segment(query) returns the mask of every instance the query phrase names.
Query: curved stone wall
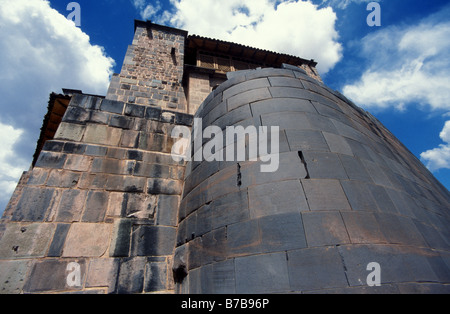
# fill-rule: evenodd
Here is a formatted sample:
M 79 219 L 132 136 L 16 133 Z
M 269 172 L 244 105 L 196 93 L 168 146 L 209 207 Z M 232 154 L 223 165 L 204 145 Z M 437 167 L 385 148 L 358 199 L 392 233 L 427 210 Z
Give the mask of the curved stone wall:
M 300 69 L 287 66 L 283 69 L 262 69 L 235 73 L 206 99 L 194 117 L 202 119 L 203 127 L 214 125 L 224 130 L 229 126 L 279 126 L 279 169 L 273 173 L 260 172 L 262 161 L 195 161 L 188 163 L 183 199 L 180 206 L 177 245 L 173 266 L 177 293 L 274 293 L 297 292 L 447 292 L 450 281 L 449 193 L 405 147 L 373 117 L 354 105 L 343 96 L 309 77 Z M 246 141 L 246 153 L 248 157 L 251 141 Z

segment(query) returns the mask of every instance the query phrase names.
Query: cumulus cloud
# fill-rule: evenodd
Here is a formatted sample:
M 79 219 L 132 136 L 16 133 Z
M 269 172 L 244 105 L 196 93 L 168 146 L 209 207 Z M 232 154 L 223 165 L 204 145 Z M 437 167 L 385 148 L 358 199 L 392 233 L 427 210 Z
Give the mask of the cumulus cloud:
M 340 9 L 346 9 L 349 5 L 353 3 L 358 4 L 362 4 L 362 3 L 366 4 L 372 2 L 379 2 L 382 0 L 322 0 L 322 1 L 321 5 L 330 6 Z
M 49 95 L 53 91 L 60 92 L 62 88 L 80 89 L 87 93 L 98 94 L 105 94 L 113 71 L 114 61 L 107 56 L 103 48 L 90 43 L 90 38 L 65 17 L 50 7 L 49 2 L 44 0 L 1 0 L 0 5 L 0 78 L 0 89 L 2 113 L 0 117 L 0 134 L 2 149 L 6 151 L 0 155 L 0 163 L 6 162 L 1 170 L 0 187 L 8 186 L 7 190 L 0 188 L 0 212 L 4 209 L 5 203 L 1 201 L 10 197 L 11 188 L 20 176 L 19 167 L 26 171 L 31 161 L 47 106 Z
M 420 155 L 422 160 L 431 171 L 442 169 L 450 169 L 450 121 L 447 121 L 441 133 L 440 132 L 440 137 L 445 144 L 442 144 L 438 147 L 428 151 L 424 152 Z
M 24 132 L 22 129 L 14 129 L 12 126 L 0 123 L 0 148 L 1 146 L 0 155 L 0 203 L 6 204 L 9 200 L 10 196 L 14 190 L 17 183 L 17 180 L 28 165 L 26 161 L 22 158 L 17 156 L 14 151 L 14 146 L 21 138 Z M 3 207 L 0 212 L 4 209 Z
M 324 74 L 334 67 L 342 58 L 342 46 L 338 41 L 339 37 L 335 27 L 337 16 L 331 7 L 320 8 L 310 1 L 303 1 L 249 0 L 244 2 L 240 0 L 217 1 L 213 0 L 171 0 L 172 10 L 156 10 L 151 17 L 158 23 L 171 25 L 175 27 L 185 29 L 194 34 L 242 44 L 259 48 L 293 55 L 308 59 L 315 59 L 318 63 L 318 71 Z M 138 0 L 140 5 L 134 5 L 141 10 L 141 16 L 146 6 Z
M 366 56 L 369 66 L 357 81 L 344 87 L 343 90 L 344 94 L 365 108 L 379 108 L 384 109 L 394 107 L 401 110 L 410 105 L 418 104 L 423 108 L 429 108 L 433 110 L 450 110 L 450 87 L 448 83 L 450 79 L 450 56 L 448 52 L 450 48 L 450 21 L 434 21 L 427 20 L 414 26 L 404 27 L 389 27 L 368 35 L 361 42 L 362 55 Z

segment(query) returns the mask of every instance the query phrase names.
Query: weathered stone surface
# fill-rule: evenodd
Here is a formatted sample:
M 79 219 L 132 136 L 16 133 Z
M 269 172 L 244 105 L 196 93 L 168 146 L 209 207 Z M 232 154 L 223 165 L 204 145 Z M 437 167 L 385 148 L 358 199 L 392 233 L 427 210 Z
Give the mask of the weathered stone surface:
M 59 126 L 57 131 L 55 135 L 55 139 L 59 139 L 75 141 L 79 142 L 82 138 L 85 130 L 85 126 L 71 123 L 62 122 Z
M 285 213 L 299 213 L 300 211 L 309 210 L 303 190 L 299 180 L 293 181 L 284 181 L 276 183 L 271 183 L 249 187 L 248 197 L 249 197 L 250 214 L 251 218 L 257 218 Z
M 311 152 L 305 151 L 304 156 L 310 178 L 315 179 L 346 179 L 348 178 L 344 168 L 338 155 L 333 153 Z
M 243 257 L 235 259 L 236 283 L 236 293 L 257 293 L 278 292 L 289 291 L 290 289 L 287 261 L 285 252 L 281 253 L 276 253 L 252 256 Z M 265 284 L 270 281 L 270 285 Z
M 352 210 L 349 204 L 345 194 L 338 180 L 315 179 L 317 180 L 302 180 L 302 185 L 303 185 L 308 202 L 309 206 L 312 211 L 317 210 Z
M 305 248 L 307 246 L 303 224 L 302 217 L 299 213 L 289 213 L 287 214 L 281 214 L 263 217 L 264 218 L 259 219 L 259 224 L 262 241 L 261 246 L 263 252 L 273 252 Z
M 86 131 L 84 136 L 83 141 L 87 143 L 98 144 L 113 146 L 118 146 L 121 136 L 121 129 L 109 127 L 105 125 L 88 124 L 86 127 Z
M 20 294 L 22 290 L 25 283 L 27 273 L 30 266 L 30 261 L 0 261 L 0 287 L 0 294 Z
M 24 292 L 34 293 L 55 291 L 74 290 L 80 290 L 82 286 L 71 287 L 67 285 L 67 277 L 71 272 L 67 270 L 70 262 L 76 262 L 80 267 L 80 282 L 83 283 L 86 275 L 86 264 L 85 260 L 68 260 L 53 259 L 36 262 L 33 267 L 33 268 L 24 288 Z
M 116 289 L 116 284 L 119 265 L 119 259 L 104 258 L 102 259 L 94 259 L 90 260 L 87 272 L 87 276 L 85 284 L 86 288 L 103 287 L 108 287 L 108 293 L 113 293 Z
M 340 213 L 338 212 L 304 212 L 302 214 L 307 242 L 309 247 L 323 246 L 327 246 L 350 243 L 350 240 L 345 226 Z
M 316 290 L 320 290 L 330 288 L 347 286 L 347 282 L 341 258 L 336 248 L 311 248 L 302 250 L 290 251 L 287 253 L 288 259 L 287 264 L 288 264 L 290 284 L 293 291 Z
M 70 226 L 70 224 L 57 224 L 54 236 L 53 235 L 53 240 L 48 251 L 47 257 L 60 257 L 62 254 L 63 249 L 64 245 Z
M 63 257 L 102 257 L 106 252 L 108 248 L 111 236 L 113 224 L 101 224 L 81 223 L 77 223 L 71 225 L 63 251 Z
M 161 256 L 174 254 L 173 253 L 175 246 L 176 233 L 176 229 L 172 227 L 154 226 L 139 226 L 137 230 L 133 232 L 132 239 L 132 245 L 131 249 L 132 255 L 137 256 Z
M 16 259 L 23 258 L 44 257 L 48 249 L 56 228 L 54 224 L 41 223 L 23 224 L 15 223 L 8 225 L 3 236 L 0 241 L 0 259 Z
M 44 188 L 39 188 L 25 187 L 22 193 L 22 195 L 12 216 L 12 221 L 43 221 L 46 217 L 46 213 L 50 213 L 52 208 L 58 199 L 56 197 L 56 193 L 54 189 Z
M 85 206 L 83 215 L 81 220 L 84 222 L 100 222 L 104 221 L 105 216 L 107 208 L 108 200 L 108 192 L 94 192 L 92 191 L 88 193 Z

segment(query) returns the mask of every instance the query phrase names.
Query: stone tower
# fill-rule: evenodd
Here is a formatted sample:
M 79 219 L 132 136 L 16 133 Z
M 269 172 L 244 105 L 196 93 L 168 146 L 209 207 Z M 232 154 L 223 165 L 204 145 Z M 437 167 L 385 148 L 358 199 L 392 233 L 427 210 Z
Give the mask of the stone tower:
M 66 89 L 64 95 L 52 94 L 32 167 L 21 179 L 0 223 L 0 293 L 256 293 L 361 292 L 370 293 L 449 292 L 450 274 L 450 194 L 433 176 L 381 123 L 340 94 L 325 86 L 317 73 L 314 61 L 188 34 L 184 31 L 147 22 L 135 21 L 135 37 L 126 54 L 121 73 L 113 76 L 106 98 Z M 235 137 L 214 151 L 222 156 L 230 145 L 244 152 L 245 158 L 187 161 L 173 157 L 172 149 L 177 141 L 171 134 L 176 126 L 193 132 L 193 142 L 187 155 L 194 156 L 210 144 L 203 136 L 198 147 L 197 134 L 210 126 L 216 126 L 215 131 L 240 126 L 243 131 L 278 129 L 277 138 L 267 137 L 269 144 L 278 143 L 278 152 L 252 154 L 252 132 L 244 132 L 244 142 Z M 278 159 L 280 165 L 274 173 L 261 172 L 261 165 L 271 156 Z

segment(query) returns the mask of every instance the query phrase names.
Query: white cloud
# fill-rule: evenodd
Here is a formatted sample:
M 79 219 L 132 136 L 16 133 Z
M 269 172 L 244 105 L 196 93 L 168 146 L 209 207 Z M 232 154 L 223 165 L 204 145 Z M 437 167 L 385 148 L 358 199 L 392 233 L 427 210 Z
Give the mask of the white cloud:
M 49 95 L 52 91 L 60 92 L 62 88 L 80 89 L 87 93 L 98 94 L 105 94 L 113 71 L 114 60 L 106 56 L 103 48 L 90 44 L 90 38 L 65 17 L 50 7 L 48 0 L 0 0 L 0 82 L 0 104 L 2 112 L 0 119 L 0 140 L 2 150 L 7 149 L 0 157 L 8 160 L 1 169 L 0 186 L 0 213 L 3 209 L 5 196 L 19 178 L 22 170 L 27 170 L 31 161 L 47 106 Z M 8 191 L 4 192 L 4 187 L 8 187 Z
M 18 159 L 13 150 L 14 146 L 21 138 L 24 132 L 22 129 L 14 129 L 12 126 L 0 123 L 0 148 L 1 146 L 0 155 L 0 201 L 8 202 L 9 198 L 14 190 L 17 180 L 28 165 L 27 165 L 26 161 L 20 158 Z
M 374 2 L 379 2 L 382 0 L 322 0 L 322 4 L 320 5 L 327 5 L 340 9 L 346 9 L 349 5 L 353 3 L 358 4 Z
M 448 53 L 450 49 L 450 22 L 425 20 L 417 25 L 404 28 L 398 27 L 389 27 L 369 35 L 364 38 L 361 45 L 362 53 L 370 64 L 360 78 L 354 84 L 346 85 L 343 89 L 344 94 L 365 108 L 379 108 L 384 109 L 394 107 L 401 110 L 410 105 L 418 104 L 423 108 L 429 108 L 433 110 L 450 110 L 450 104 L 450 57 Z
M 420 155 L 422 160 L 431 171 L 434 171 L 440 169 L 450 169 L 450 121 L 447 121 L 441 133 L 440 132 L 440 137 L 446 144 L 442 144 L 437 148 L 424 152 Z
M 245 1 L 237 0 L 218 1 L 214 0 L 171 0 L 173 11 L 153 12 L 153 17 L 157 23 L 170 25 L 187 30 L 192 34 L 234 42 L 254 47 L 297 56 L 308 59 L 315 59 L 318 63 L 318 70 L 323 74 L 329 71 L 342 57 L 342 49 L 335 26 L 337 16 L 331 7 L 320 8 L 309 1 L 298 1 L 252 0 Z M 144 6 L 140 6 L 142 15 Z

